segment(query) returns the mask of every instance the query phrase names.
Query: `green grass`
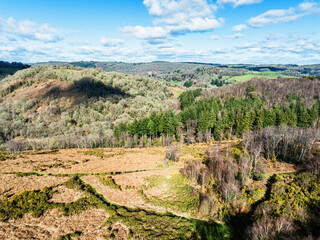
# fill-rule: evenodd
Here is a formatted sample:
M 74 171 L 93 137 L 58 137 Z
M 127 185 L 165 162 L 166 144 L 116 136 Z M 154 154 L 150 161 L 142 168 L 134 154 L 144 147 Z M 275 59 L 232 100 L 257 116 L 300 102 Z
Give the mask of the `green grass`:
M 181 90 L 177 90 L 176 92 L 177 94 L 181 94 L 185 91 Z
M 174 81 L 172 83 L 175 85 L 177 85 L 181 82 L 177 81 Z
M 141 210 L 133 211 L 129 211 L 125 208 L 119 208 L 114 211 L 112 216 L 108 220 L 105 225 L 108 226 L 109 239 L 115 236 L 114 230 L 112 226 L 118 223 L 121 223 L 126 226 L 129 230 L 129 236 L 126 237 L 129 239 L 195 239 L 199 239 L 197 232 L 190 220 L 184 218 L 180 218 L 173 215 L 163 214 L 157 214 L 149 213 L 145 211 Z
M 97 176 L 97 177 L 99 181 L 100 182 L 104 185 L 116 190 L 121 190 L 121 186 L 116 184 L 113 178 L 108 176 L 101 177 Z
M 243 82 L 248 81 L 255 77 L 262 78 L 264 78 L 275 79 L 279 77 L 284 78 L 295 78 L 294 76 L 290 76 L 277 73 L 277 72 L 266 71 L 264 72 L 260 72 L 262 73 L 256 72 L 249 72 L 244 75 L 240 76 L 236 76 L 229 78 L 229 81 L 235 81 L 235 83 L 239 83 Z
M 180 174 L 173 174 L 169 179 L 164 176 L 160 175 L 153 175 L 147 178 L 147 185 L 142 187 L 144 188 L 136 192 L 141 195 L 144 201 L 154 205 L 164 207 L 173 211 L 191 213 L 197 211 L 200 201 L 199 194 L 191 187 L 188 179 L 184 177 Z M 148 189 L 158 189 L 163 191 L 162 197 L 154 197 L 149 198 L 145 195 L 143 190 L 147 190 Z

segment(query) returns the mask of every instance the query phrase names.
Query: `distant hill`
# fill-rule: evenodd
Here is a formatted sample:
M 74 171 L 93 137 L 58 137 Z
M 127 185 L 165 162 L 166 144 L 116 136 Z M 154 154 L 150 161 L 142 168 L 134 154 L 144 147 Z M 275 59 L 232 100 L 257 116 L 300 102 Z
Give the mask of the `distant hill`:
M 114 71 L 123 73 L 128 74 L 149 76 L 152 75 L 154 76 L 168 73 L 179 70 L 189 70 L 194 69 L 205 66 L 204 64 L 183 63 L 165 62 L 157 61 L 159 62 L 141 63 L 135 63 L 113 62 L 71 62 L 70 64 L 77 66 L 83 67 L 87 67 L 100 68 L 107 72 Z
M 12 62 L 12 63 L 4 61 L 0 61 L 0 81 L 7 76 L 13 74 L 19 70 L 27 68 L 31 67 L 28 65 L 16 62 Z
M 169 83 L 170 85 L 175 86 L 189 88 L 189 87 L 204 88 L 220 87 L 220 86 L 234 83 L 238 83 L 250 80 L 256 77 L 269 79 L 298 77 L 309 76 L 320 76 L 320 65 L 303 65 L 303 66 L 288 64 L 289 65 L 274 64 L 264 65 L 242 64 L 218 64 L 210 63 L 188 62 L 164 62 L 160 61 L 145 63 L 106 62 L 88 61 L 81 61 L 79 62 L 56 62 L 38 63 L 35 65 L 41 65 L 45 64 L 54 65 L 69 65 L 87 68 L 99 68 L 107 72 L 117 72 L 134 75 L 145 76 L 151 76 Z

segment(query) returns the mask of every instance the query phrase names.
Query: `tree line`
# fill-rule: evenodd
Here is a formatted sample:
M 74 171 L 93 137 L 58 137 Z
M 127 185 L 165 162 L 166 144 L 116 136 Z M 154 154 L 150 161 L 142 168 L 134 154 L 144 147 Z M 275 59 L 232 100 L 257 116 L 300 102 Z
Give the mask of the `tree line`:
M 269 109 L 266 100 L 260 98 L 256 95 L 252 93 L 250 97 L 246 97 L 239 99 L 232 97 L 224 100 L 212 97 L 211 99 L 196 99 L 201 94 L 200 89 L 182 93 L 180 97 L 181 112 L 176 114 L 171 110 L 157 114 L 153 112 L 151 115 L 140 120 L 135 120 L 130 124 L 119 124 L 114 129 L 114 136 L 119 138 L 119 146 L 124 145 L 126 141 L 125 134 L 127 138 L 135 137 L 137 142 L 140 138 L 144 138 L 145 142 L 150 138 L 150 143 L 154 140 L 165 137 L 180 141 L 182 134 L 187 142 L 201 142 L 210 140 L 212 137 L 216 140 L 222 140 L 242 137 L 244 133 L 255 130 L 263 129 L 269 126 L 280 126 L 282 125 L 295 126 L 303 128 L 319 128 L 320 106 L 320 99 L 317 99 L 313 105 L 308 108 L 301 100 L 298 96 L 288 96 L 289 105 L 275 105 Z

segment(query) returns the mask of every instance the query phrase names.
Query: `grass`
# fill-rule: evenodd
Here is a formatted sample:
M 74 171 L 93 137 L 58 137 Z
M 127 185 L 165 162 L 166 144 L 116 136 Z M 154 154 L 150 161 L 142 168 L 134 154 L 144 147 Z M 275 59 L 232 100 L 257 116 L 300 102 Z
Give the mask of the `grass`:
M 113 178 L 108 176 L 101 177 L 97 176 L 97 177 L 102 184 L 116 190 L 121 190 L 121 186 L 116 184 Z
M 116 156 L 121 156 L 126 154 L 127 153 L 132 153 L 136 151 L 132 150 L 122 150 L 115 152 L 113 152 L 106 154 L 105 153 L 106 150 L 105 149 L 97 148 L 95 149 L 91 149 L 87 151 L 79 151 L 79 153 L 90 156 L 94 156 L 98 157 L 102 159 L 104 158 L 108 158 Z
M 78 153 L 81 153 L 85 155 L 91 156 L 95 156 L 101 158 L 105 158 L 108 156 L 103 153 L 105 152 L 104 149 L 101 149 L 97 148 L 95 149 L 91 149 L 87 151 L 82 151 Z
M 174 81 L 172 83 L 175 85 L 177 85 L 181 82 L 179 81 Z
M 181 90 L 177 90 L 176 92 L 177 94 L 181 94 L 185 91 Z
M 180 174 L 173 174 L 169 179 L 164 176 L 160 175 L 153 175 L 146 179 L 147 185 L 143 186 L 143 189 L 138 190 L 138 194 L 142 196 L 143 200 L 148 203 L 168 209 L 179 212 L 184 212 L 188 213 L 197 211 L 200 202 L 199 195 L 189 184 L 189 180 Z M 157 189 L 162 191 L 161 197 L 154 196 L 149 199 L 143 191 L 150 189 Z
M 235 83 L 239 83 L 243 82 L 248 81 L 255 77 L 261 78 L 265 78 L 274 79 L 279 77 L 284 78 L 295 78 L 294 76 L 290 76 L 277 73 L 277 72 L 266 71 L 264 72 L 249 72 L 244 75 L 240 76 L 236 76 L 229 78 L 229 81 L 235 81 Z
M 128 239 L 194 239 L 198 239 L 200 238 L 196 230 L 193 226 L 190 220 L 184 218 L 180 218 L 173 215 L 149 213 L 145 211 L 141 210 L 135 211 L 129 211 L 124 208 L 119 208 L 114 211 L 112 216 L 108 220 L 105 224 L 108 228 L 109 239 L 114 235 L 114 231 L 112 226 L 118 223 L 125 225 L 129 230 Z
M 0 161 L 11 160 L 15 159 L 15 156 L 14 155 L 10 155 L 6 152 L 2 151 L 0 151 Z

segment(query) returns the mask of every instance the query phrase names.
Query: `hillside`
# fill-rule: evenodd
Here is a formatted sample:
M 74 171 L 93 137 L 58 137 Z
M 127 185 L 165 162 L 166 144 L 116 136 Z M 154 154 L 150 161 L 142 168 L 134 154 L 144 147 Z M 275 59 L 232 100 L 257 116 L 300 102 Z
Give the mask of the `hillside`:
M 178 63 L 170 62 L 161 62 L 139 63 L 134 63 L 112 62 L 72 62 L 69 64 L 82 67 L 98 68 L 102 69 L 107 72 L 113 71 L 118 72 L 129 74 L 138 75 L 150 76 L 151 75 L 158 75 L 179 70 L 183 70 L 194 69 L 198 67 L 203 66 L 202 64 Z
M 288 78 L 266 79 L 253 78 L 252 80 L 237 84 L 225 86 L 223 86 L 220 88 L 216 88 L 203 91 L 202 95 L 208 98 L 215 97 L 224 99 L 232 97 L 239 98 L 245 97 L 249 97 L 253 94 L 255 94 L 261 98 L 266 98 L 265 99 L 269 106 L 274 104 L 285 105 L 290 105 L 294 99 L 294 98 L 299 97 L 301 101 L 308 106 L 312 105 L 315 101 L 320 95 L 320 82 L 318 79 L 312 80 L 305 78 Z
M 153 112 L 165 111 L 177 104 L 175 100 L 168 98 L 171 94 L 162 83 L 150 78 L 138 77 L 117 73 L 106 73 L 98 69 L 69 68 L 46 66 L 39 66 L 20 71 L 14 75 L 3 79 L 0 85 L 0 94 L 1 98 L 0 109 L 1 120 L 0 125 L 0 142 L 4 143 L 11 139 L 18 138 L 23 142 L 35 139 L 35 144 L 42 144 L 47 137 L 51 139 L 49 148 L 53 147 L 84 146 L 96 146 L 112 138 L 114 124 L 128 123 L 146 116 Z

